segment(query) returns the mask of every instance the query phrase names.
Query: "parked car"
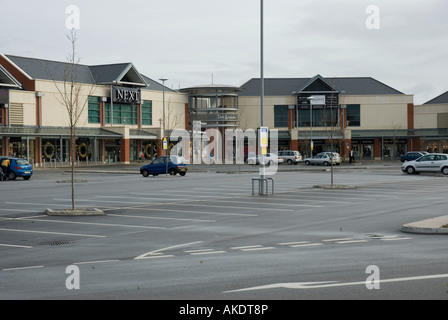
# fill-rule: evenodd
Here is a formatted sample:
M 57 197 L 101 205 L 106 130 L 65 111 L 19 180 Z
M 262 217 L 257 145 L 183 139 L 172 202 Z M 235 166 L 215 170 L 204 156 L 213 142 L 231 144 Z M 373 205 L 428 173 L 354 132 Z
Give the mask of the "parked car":
M 26 180 L 29 180 L 33 174 L 33 171 L 32 166 L 28 161 L 24 159 L 7 157 L 2 157 L 4 158 L 0 158 L 0 164 L 6 159 L 7 159 L 11 160 L 10 165 L 8 172 L 4 174 L 6 174 L 8 179 L 11 180 L 16 180 L 17 177 L 23 177 L 25 181 Z
M 338 165 L 338 164 L 342 163 L 342 159 L 339 153 L 335 152 L 322 152 L 319 154 L 326 154 L 333 158 L 333 162 Z
M 140 168 L 140 172 L 144 177 L 148 177 L 150 175 L 156 176 L 160 174 L 164 174 L 168 173 L 172 175 L 180 174 L 181 176 L 185 176 L 188 170 L 186 163 L 174 163 L 170 157 L 166 156 L 162 156 L 157 158 L 149 164 L 145 165 Z
M 401 158 L 401 162 L 412 161 L 412 160 L 416 160 L 422 156 L 426 155 L 429 153 L 425 151 L 410 151 L 400 157 Z
M 265 166 L 266 165 L 277 164 L 282 163 L 284 162 L 283 158 L 282 158 L 275 154 L 271 153 L 267 153 L 263 158 Z M 253 155 L 247 158 L 249 159 L 247 160 L 248 164 L 252 165 L 256 165 L 260 164 L 261 156 L 257 155 Z
M 409 174 L 413 174 L 423 172 L 440 172 L 444 174 L 444 175 L 448 175 L 448 154 L 442 154 L 437 153 L 433 154 L 428 154 L 421 157 L 416 160 L 404 162 L 401 167 L 401 170 Z
M 286 150 L 282 151 L 279 151 L 277 155 L 285 160 L 283 161 L 290 165 L 294 164 L 296 165 L 301 162 L 302 162 L 302 156 L 299 151 Z
M 342 163 L 340 156 L 339 157 L 335 156 L 331 156 L 331 153 L 320 153 L 311 158 L 306 158 L 304 161 L 306 165 L 323 165 L 327 166 L 331 165 L 331 163 L 338 165 Z

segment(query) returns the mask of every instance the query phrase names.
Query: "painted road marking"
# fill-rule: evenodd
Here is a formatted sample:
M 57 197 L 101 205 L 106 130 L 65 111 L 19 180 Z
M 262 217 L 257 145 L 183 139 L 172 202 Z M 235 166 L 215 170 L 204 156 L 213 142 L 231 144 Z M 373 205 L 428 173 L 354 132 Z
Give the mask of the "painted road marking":
M 194 219 L 178 218 L 158 217 L 139 216 L 131 215 L 124 215 L 112 214 L 108 214 L 108 216 L 119 217 L 139 218 L 142 219 L 154 219 L 167 220 L 184 221 L 203 222 L 216 223 L 216 221 L 214 220 L 210 220 Z
M 32 248 L 34 247 L 28 246 L 18 245 L 4 244 L 0 244 L 0 246 L 10 247 L 25 248 Z
M 82 262 L 78 262 L 72 264 L 77 265 L 94 264 L 103 263 L 116 262 L 120 262 L 120 260 L 104 260 L 100 261 L 96 261 Z
M 343 283 L 335 281 L 325 281 L 321 282 L 285 283 L 280 283 L 261 286 L 240 289 L 222 292 L 227 293 L 249 291 L 261 290 L 272 289 L 304 289 L 314 289 L 334 287 L 339 287 L 359 285 L 366 285 L 366 281 L 352 282 Z M 409 277 L 390 279 L 381 279 L 380 283 L 386 283 L 401 282 L 436 279 L 448 278 L 448 274 L 442 274 L 438 275 L 429 275 L 423 276 Z
M 28 267 L 22 267 L 10 268 L 6 268 L 2 270 L 4 271 L 9 271 L 22 270 L 31 269 L 42 268 L 45 266 L 30 266 Z
M 36 231 L 32 230 L 14 229 L 0 228 L 0 230 L 5 231 L 17 232 L 34 233 L 50 234 L 61 235 L 66 235 L 84 237 L 104 238 L 106 238 L 106 236 L 86 234 L 66 233 L 56 232 Z
M 176 249 L 182 247 L 191 246 L 197 244 L 202 243 L 202 241 L 197 241 L 199 242 L 193 242 L 184 244 L 176 245 L 165 248 L 160 249 L 151 251 L 147 253 L 141 255 L 133 259 L 138 260 L 143 259 L 147 259 L 154 256 L 160 255 L 162 252 L 163 251 L 167 251 L 172 249 Z
M 214 251 L 214 249 L 200 249 L 196 250 L 188 250 L 183 252 L 188 253 L 191 255 L 200 255 L 215 254 L 226 253 L 226 251 Z
M 113 227 L 122 227 L 133 228 L 154 229 L 158 229 L 165 230 L 168 228 L 160 227 L 144 226 L 132 225 L 112 224 L 99 223 L 87 222 L 64 221 L 60 220 L 37 219 L 27 218 L 26 220 L 31 221 L 29 220 L 36 221 L 46 222 L 57 223 L 80 224 L 83 225 L 91 225 Z M 21 218 L 20 218 L 16 218 L 16 220 L 25 220 Z
M 145 211 L 159 211 L 170 212 L 191 213 L 201 214 L 212 215 L 235 216 L 252 217 L 256 217 L 259 215 L 255 214 L 249 214 L 229 213 L 210 212 L 204 211 L 185 210 L 175 209 L 174 209 L 152 208 L 140 207 L 142 206 L 138 207 L 125 207 L 120 209 L 129 209 Z

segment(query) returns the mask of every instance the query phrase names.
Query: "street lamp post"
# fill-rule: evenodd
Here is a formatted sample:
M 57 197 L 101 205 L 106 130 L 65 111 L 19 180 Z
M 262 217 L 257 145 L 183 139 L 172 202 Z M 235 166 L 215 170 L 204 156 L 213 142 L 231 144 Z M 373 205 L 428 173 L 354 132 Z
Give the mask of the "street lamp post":
M 168 79 L 166 77 L 162 77 L 162 78 L 158 80 L 162 81 L 163 89 L 163 123 L 162 125 L 163 127 L 162 147 L 163 148 L 164 139 L 166 138 L 165 116 L 165 83 Z M 167 149 L 164 149 L 164 153 L 166 166 L 166 176 L 168 172 Z M 168 141 L 167 142 L 168 144 Z

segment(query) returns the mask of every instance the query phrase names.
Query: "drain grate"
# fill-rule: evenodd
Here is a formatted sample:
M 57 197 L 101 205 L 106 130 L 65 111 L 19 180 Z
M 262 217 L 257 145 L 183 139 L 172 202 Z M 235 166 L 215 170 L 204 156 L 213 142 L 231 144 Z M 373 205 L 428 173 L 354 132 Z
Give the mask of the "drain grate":
M 43 245 L 50 246 L 59 246 L 71 244 L 74 242 L 71 241 L 50 241 L 42 243 Z

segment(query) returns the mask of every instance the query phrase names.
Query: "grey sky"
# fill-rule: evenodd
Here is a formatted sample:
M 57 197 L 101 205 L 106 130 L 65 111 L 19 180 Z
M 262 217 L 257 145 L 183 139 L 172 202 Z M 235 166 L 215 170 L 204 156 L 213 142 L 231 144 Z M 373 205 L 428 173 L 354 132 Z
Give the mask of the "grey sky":
M 213 74 L 214 83 L 239 86 L 248 80 L 260 76 L 260 0 L 172 0 L 168 1 L 142 0 L 117 1 L 113 0 L 20 0 L 14 1 L 0 0 L 0 53 L 64 61 L 70 50 L 70 43 L 65 36 L 70 32 L 66 27 L 68 5 L 76 5 L 80 11 L 77 51 L 82 63 L 87 65 L 126 62 L 133 62 L 140 72 L 155 80 L 165 76 L 169 79 L 166 84 L 174 89 L 211 83 Z M 312 77 L 318 73 L 327 78 L 341 77 L 371 76 L 407 94 L 415 94 L 415 104 L 420 104 L 448 91 L 447 71 L 448 45 L 447 37 L 448 23 L 448 0 L 265 0 L 265 77 Z M 380 30 L 369 30 L 365 23 L 370 14 L 366 13 L 368 5 L 375 5 L 380 11 Z

